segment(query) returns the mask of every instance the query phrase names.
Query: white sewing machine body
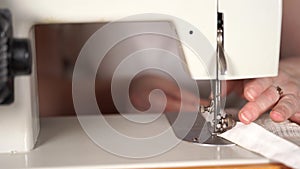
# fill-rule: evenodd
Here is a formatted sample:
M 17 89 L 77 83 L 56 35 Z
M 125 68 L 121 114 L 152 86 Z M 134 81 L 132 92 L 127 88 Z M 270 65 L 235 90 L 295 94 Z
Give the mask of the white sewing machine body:
M 50 1 L 40 0 L 4 0 L 0 2 L 1 8 L 6 8 L 11 11 L 13 18 L 13 28 L 14 37 L 23 38 L 30 38 L 32 43 L 33 61 L 33 70 L 31 76 L 19 76 L 15 78 L 15 99 L 12 104 L 0 106 L 0 153 L 21 152 L 27 152 L 33 149 L 39 134 L 39 120 L 35 65 L 33 28 L 34 24 L 103 22 L 115 21 L 126 16 L 145 13 L 157 13 L 164 14 L 180 18 L 192 24 L 204 34 L 215 50 L 217 43 L 217 12 L 223 13 L 224 17 L 224 48 L 227 54 L 228 64 L 228 74 L 222 79 L 237 79 L 261 77 L 276 76 L 278 67 L 281 24 L 281 0 L 189 0 L 185 1 L 179 0 L 166 1 L 156 0 L 149 1 L 131 0 L 113 0 L 109 1 L 99 0 L 54 0 Z M 187 63 L 193 79 L 213 79 L 212 72 L 208 72 L 200 66 L 203 65 L 196 55 L 185 47 L 183 47 Z M 190 38 L 189 29 L 175 23 L 176 28 L 179 38 Z M 166 18 L 154 18 L 157 20 L 170 20 L 166 15 Z M 209 61 L 213 62 L 213 56 Z
M 96 169 L 137 168 L 167 168 L 205 166 L 205 167 L 214 166 L 239 165 L 262 165 L 270 163 L 268 159 L 237 146 L 213 147 L 215 146 L 202 146 L 184 141 L 180 143 L 172 149 L 167 152 L 151 158 L 144 158 L 140 159 L 130 158 L 126 158 L 118 156 L 106 151 L 95 144 L 86 134 L 82 129 L 76 117 L 53 117 L 41 119 L 41 131 L 36 149 L 26 153 L 22 153 L 10 154 L 6 153 L 0 154 L 0 160 L 1 168 L 9 169 L 12 168 L 43 168 L 68 169 L 72 168 L 91 169 L 98 168 Z M 130 126 L 130 129 L 124 126 L 124 118 L 118 115 L 110 115 L 106 118 L 120 132 L 136 136 L 145 137 L 145 131 L 140 129 L 141 125 L 136 125 Z M 153 134 L 169 127 L 168 121 L 163 115 L 153 123 L 142 127 L 152 134 Z M 106 140 L 114 145 L 119 140 Z M 131 151 L 136 151 L 134 145 L 130 145 Z M 90 119 L 92 122 L 95 118 L 91 115 Z M 148 114 L 145 116 L 153 116 L 153 114 Z

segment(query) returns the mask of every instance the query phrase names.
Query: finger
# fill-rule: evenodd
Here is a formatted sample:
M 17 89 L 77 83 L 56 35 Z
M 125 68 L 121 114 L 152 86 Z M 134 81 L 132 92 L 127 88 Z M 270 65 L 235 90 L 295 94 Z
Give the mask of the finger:
M 278 72 L 278 76 L 274 77 L 266 78 L 260 78 L 247 81 L 245 81 L 244 86 L 244 95 L 247 100 L 252 101 L 253 101 L 270 86 L 278 85 L 278 84 L 282 85 L 289 81 L 290 81 L 290 76 L 285 73 L 286 72 L 280 71 Z
M 152 85 L 154 86 L 158 86 L 159 88 L 160 89 L 165 92 L 166 95 L 174 98 L 179 100 L 181 99 L 187 102 L 193 103 L 194 104 L 198 104 L 199 102 L 199 98 L 194 94 L 186 90 L 181 88 L 176 84 L 174 80 L 162 77 L 156 77 L 156 81 L 155 82 L 160 84 Z
M 165 112 L 181 112 L 179 111 L 188 112 L 198 112 L 199 110 L 199 105 L 192 104 L 188 102 L 183 102 L 180 100 L 179 100 L 172 98 L 168 98 L 167 103 L 165 108 Z M 209 105 L 207 100 L 207 104 L 204 105 Z M 202 101 L 201 103 L 203 104 Z
M 255 101 L 251 101 L 249 102 L 241 109 L 239 113 L 239 117 L 240 121 L 246 124 L 248 124 L 253 121 L 257 119 L 259 116 L 268 110 L 274 105 L 276 104 L 280 97 L 280 96 L 277 92 L 276 88 L 272 86 L 266 90 L 258 97 L 257 97 Z
M 249 101 L 255 101 L 257 97 L 258 97 L 266 90 L 271 86 L 272 86 L 274 82 L 273 82 L 272 78 L 258 78 L 260 79 L 256 79 L 249 81 L 245 81 L 244 88 L 244 97 Z
M 180 100 L 172 98 L 167 98 L 167 104 L 165 108 L 165 112 L 181 112 L 179 111 L 186 112 L 197 112 L 199 110 L 198 105 L 192 104 L 188 102 L 183 102 Z
M 200 101 L 200 98 L 198 97 L 194 94 L 186 90 L 182 89 L 181 90 L 181 91 L 175 94 L 177 95 L 173 98 L 177 99 L 181 99 L 183 103 L 184 102 L 192 104 L 197 105 L 198 105 Z
M 300 112 L 299 112 L 297 113 L 296 113 L 290 117 L 290 120 L 298 124 L 300 124 Z
M 273 121 L 278 122 L 282 122 L 286 120 L 291 117 L 298 112 L 300 107 L 299 105 L 300 103 L 299 98 L 298 98 L 293 94 L 287 94 L 289 95 L 284 95 L 279 101 L 278 103 L 273 109 L 270 113 L 270 116 Z
M 154 109 L 152 110 L 155 111 L 174 112 L 181 112 L 179 111 L 188 112 L 197 112 L 199 108 L 198 109 L 199 105 L 197 104 L 191 103 L 187 101 L 181 99 L 173 98 L 175 97 L 170 97 L 170 95 L 166 95 L 163 91 L 156 91 L 151 93 L 151 104 Z M 199 99 L 197 99 L 198 101 L 199 103 Z M 161 109 L 162 108 L 164 109 Z
M 179 91 L 181 92 L 174 90 L 167 91 L 172 93 L 167 93 L 168 97 L 169 95 L 168 99 L 173 99 L 172 100 L 172 101 L 170 100 L 170 109 L 168 105 L 168 110 L 172 110 L 171 105 L 175 106 L 177 108 L 173 108 L 178 111 L 179 111 L 178 104 L 179 106 L 181 102 L 185 105 L 186 105 L 187 108 L 184 108 L 185 111 L 190 110 L 188 111 L 193 111 L 197 110 L 195 108 L 199 109 L 199 104 L 202 105 L 206 106 L 210 105 L 210 101 L 206 99 L 201 99 L 192 93 L 186 90 L 183 89 Z
M 206 99 L 202 99 L 202 97 L 199 102 L 199 104 L 205 106 L 209 106 L 211 104 L 210 100 Z
M 200 100 L 200 98 L 195 94 L 190 92 L 190 91 L 180 88 L 176 85 L 173 83 L 171 84 L 165 88 L 164 89 L 164 90 L 168 96 L 173 97 L 175 99 L 180 100 L 180 99 L 184 102 L 190 103 L 191 104 L 198 105 Z

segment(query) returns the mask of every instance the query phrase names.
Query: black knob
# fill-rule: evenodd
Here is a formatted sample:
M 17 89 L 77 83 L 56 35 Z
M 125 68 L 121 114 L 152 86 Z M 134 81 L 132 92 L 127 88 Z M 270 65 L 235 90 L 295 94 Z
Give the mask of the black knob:
M 0 104 L 5 104 L 13 102 L 13 78 L 9 67 L 10 59 L 10 48 L 11 40 L 12 39 L 8 38 L 12 36 L 11 21 L 11 16 L 8 10 L 1 10 L 0 13 Z
M 14 76 L 21 75 L 30 74 L 31 72 L 32 63 L 30 45 L 29 41 L 26 39 L 17 39 L 13 38 L 12 25 L 12 19 L 10 11 L 6 9 L 0 9 L 0 104 L 11 104 L 14 100 Z
M 12 72 L 13 70 L 13 75 L 19 75 L 30 74 L 31 72 L 32 62 L 31 55 L 30 44 L 28 40 L 26 39 L 13 39 L 12 47 L 11 68 Z

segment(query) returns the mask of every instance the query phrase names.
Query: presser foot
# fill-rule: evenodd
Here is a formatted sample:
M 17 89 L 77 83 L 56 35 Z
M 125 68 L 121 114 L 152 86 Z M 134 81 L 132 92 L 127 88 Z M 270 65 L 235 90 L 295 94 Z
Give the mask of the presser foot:
M 185 112 L 181 118 L 178 118 L 179 113 L 173 112 L 169 113 L 165 113 L 166 117 L 170 124 L 177 138 L 185 141 L 207 146 L 229 146 L 234 144 L 218 136 L 218 134 L 222 133 L 230 129 L 235 126 L 235 121 L 233 117 L 229 114 L 224 113 L 219 117 L 214 118 L 213 104 L 206 107 L 200 106 L 198 112 Z M 193 122 L 193 126 L 187 130 L 187 124 L 189 121 Z M 217 127 L 218 126 L 221 128 L 217 129 Z M 216 126 L 216 124 L 221 124 Z M 218 123 L 215 121 L 216 119 Z
M 227 146 L 234 145 L 233 143 L 227 140 L 217 136 L 220 134 L 232 128 L 236 125 L 236 121 L 234 119 L 232 115 L 228 114 L 223 111 L 221 113 L 217 113 L 217 115 L 214 114 L 213 102 L 212 101 L 210 106 L 200 106 L 199 113 L 205 118 L 207 125 L 207 126 L 205 130 L 207 130 L 206 133 L 210 133 L 210 136 L 205 139 L 206 140 L 194 138 L 193 141 L 202 145 L 211 146 Z

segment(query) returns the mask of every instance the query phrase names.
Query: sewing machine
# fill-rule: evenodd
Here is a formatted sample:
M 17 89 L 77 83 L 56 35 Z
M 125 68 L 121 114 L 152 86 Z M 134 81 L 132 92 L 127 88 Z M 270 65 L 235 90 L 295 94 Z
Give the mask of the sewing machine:
M 0 107 L 0 154 L 0 161 L 8 167 L 15 166 L 49 166 L 56 167 L 61 166 L 92 165 L 105 168 L 128 167 L 166 167 L 173 164 L 180 167 L 184 162 L 187 166 L 202 165 L 213 165 L 268 163 L 269 160 L 235 146 L 231 147 L 218 148 L 201 147 L 186 143 L 182 143 L 171 151 L 166 153 L 159 158 L 154 158 L 144 161 L 145 165 L 139 160 L 124 159 L 113 155 L 102 150 L 87 139 L 76 122 L 76 118 L 50 118 L 41 120 L 42 130 L 39 138 L 40 124 L 38 106 L 36 79 L 35 43 L 33 26 L 37 24 L 66 23 L 109 22 L 128 16 L 147 13 L 160 13 L 161 18 L 154 17 L 146 18 L 142 21 L 169 21 L 174 24 L 178 37 L 184 41 L 193 41 L 192 37 L 197 37 L 198 32 L 202 33 L 211 47 L 204 62 L 186 46 L 183 46 L 184 55 L 191 75 L 194 79 L 214 79 L 215 88 L 214 107 L 215 112 L 220 112 L 220 89 L 222 80 L 276 76 L 278 68 L 281 24 L 281 0 L 214 0 L 162 1 L 157 0 L 141 2 L 137 0 L 121 1 L 116 0 L 110 1 L 92 0 L 88 1 L 56 0 L 49 1 L 29 0 L 20 1 L 16 0 L 1 1 L 1 7 L 10 10 L 12 22 L 11 26 L 12 34 L 5 34 L 17 39 L 8 41 L 15 45 L 9 49 L 21 46 L 21 54 L 17 52 L 10 54 L 14 59 L 13 64 L 18 65 L 18 58 L 22 58 L 20 63 L 27 65 L 18 70 L 19 66 L 9 74 L 11 79 L 4 82 L 10 83 L 10 96 Z M 50 135 L 65 127 L 66 131 L 62 137 L 51 141 Z M 160 117 L 155 123 L 159 127 L 166 128 L 170 125 L 165 117 Z M 81 151 L 94 156 L 89 159 L 79 159 Z M 175 17 L 183 20 L 194 27 L 184 27 Z M 115 119 L 122 131 L 122 126 L 119 117 L 112 116 L 107 119 Z M 60 150 L 67 145 L 69 154 Z M 56 158 L 56 154 L 61 154 L 66 160 Z M 49 158 L 49 162 L 43 163 L 41 157 Z M 10 16 L 7 12 L 4 17 L 10 23 Z M 74 139 L 74 144 L 68 145 L 69 139 Z M 198 155 L 198 151 L 205 151 L 206 155 Z M 178 154 L 191 154 L 190 158 L 186 156 L 182 157 Z M 140 21 L 135 19 L 129 17 L 129 21 Z M 134 129 L 130 127 L 129 133 L 134 133 Z M 19 158 L 18 163 L 14 164 L 14 160 Z M 57 126 L 51 129 L 51 123 Z M 212 148 L 215 153 L 210 154 Z M 216 130 L 217 124 L 213 124 Z M 141 134 L 145 132 L 149 129 L 145 129 Z M 84 141 L 81 144 L 78 140 Z M 203 69 L 203 65 L 208 69 Z M 176 140 L 177 138 L 169 136 Z

